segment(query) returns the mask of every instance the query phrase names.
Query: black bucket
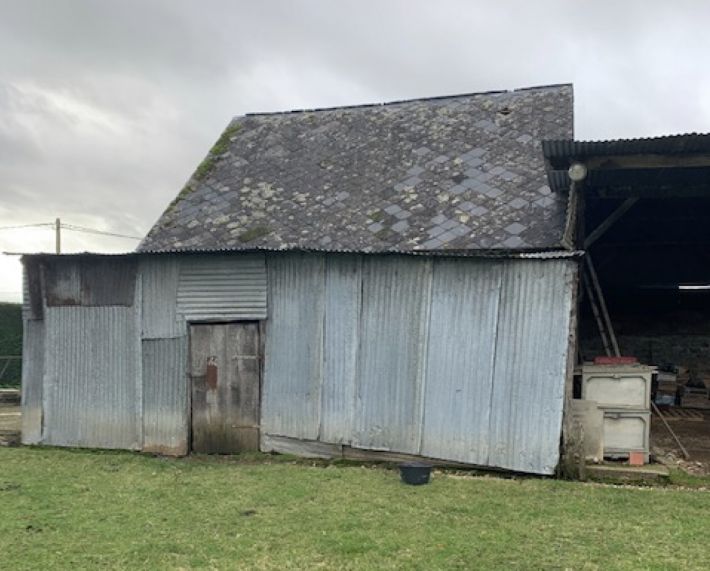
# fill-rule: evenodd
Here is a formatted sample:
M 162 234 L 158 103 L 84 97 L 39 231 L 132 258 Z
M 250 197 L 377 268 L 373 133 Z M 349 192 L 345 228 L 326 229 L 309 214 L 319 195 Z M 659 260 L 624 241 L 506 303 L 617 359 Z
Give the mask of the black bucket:
M 406 463 L 400 464 L 400 468 L 401 480 L 405 483 L 411 485 L 420 485 L 429 483 L 432 465 L 420 462 L 410 462 Z

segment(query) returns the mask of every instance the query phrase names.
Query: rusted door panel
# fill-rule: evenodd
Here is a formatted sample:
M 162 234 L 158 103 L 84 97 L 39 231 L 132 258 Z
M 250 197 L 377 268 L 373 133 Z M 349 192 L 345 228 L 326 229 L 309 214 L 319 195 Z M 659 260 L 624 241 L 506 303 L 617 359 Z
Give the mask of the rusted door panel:
M 190 326 L 192 397 L 192 448 L 194 452 L 213 453 L 233 453 L 249 450 L 259 450 L 259 389 L 260 369 L 258 324 L 254 322 L 237 322 L 235 323 L 194 325 Z

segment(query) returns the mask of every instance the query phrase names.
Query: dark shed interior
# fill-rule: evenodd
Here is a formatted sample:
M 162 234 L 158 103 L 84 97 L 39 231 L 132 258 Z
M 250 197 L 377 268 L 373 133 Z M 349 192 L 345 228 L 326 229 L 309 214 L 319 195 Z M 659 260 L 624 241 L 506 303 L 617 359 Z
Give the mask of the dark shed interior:
M 660 373 L 653 380 L 651 399 L 676 433 L 689 455 L 688 460 L 655 411 L 651 418 L 651 453 L 658 458 L 693 466 L 697 472 L 710 473 L 710 135 L 687 135 L 651 139 L 586 143 L 574 142 L 549 142 L 545 149 L 553 185 L 571 185 L 565 169 L 577 161 L 587 168 L 586 178 L 574 189 L 578 192 L 577 247 L 586 250 L 585 275 L 591 283 L 589 261 L 596 273 L 621 356 L 635 356 L 640 363 L 656 366 Z M 600 355 L 614 355 L 613 343 L 608 333 L 605 343 L 598 322 L 604 318 L 596 315 L 585 283 L 580 286 L 578 363 L 588 363 Z M 603 309 L 597 304 L 596 312 L 602 315 Z

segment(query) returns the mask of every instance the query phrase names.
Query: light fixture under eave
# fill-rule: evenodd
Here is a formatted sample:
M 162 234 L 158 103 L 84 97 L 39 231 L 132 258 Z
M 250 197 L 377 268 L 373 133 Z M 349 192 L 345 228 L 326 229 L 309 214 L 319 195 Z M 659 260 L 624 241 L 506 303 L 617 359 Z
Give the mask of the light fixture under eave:
M 687 285 L 679 284 L 677 288 L 681 291 L 710 291 L 710 284 L 696 285 Z
M 568 175 L 570 179 L 574 182 L 581 182 L 586 178 L 587 174 L 587 167 L 583 163 L 575 162 L 571 164 L 568 170 Z

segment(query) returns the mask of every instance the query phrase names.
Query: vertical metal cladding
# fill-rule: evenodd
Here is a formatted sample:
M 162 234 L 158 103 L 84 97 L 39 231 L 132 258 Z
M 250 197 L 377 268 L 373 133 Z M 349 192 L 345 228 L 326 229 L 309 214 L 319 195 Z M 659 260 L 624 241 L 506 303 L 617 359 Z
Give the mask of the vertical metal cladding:
M 200 320 L 214 320 L 265 319 L 267 314 L 266 302 L 267 292 L 265 257 L 260 254 L 239 254 L 220 256 L 185 256 L 181 257 L 177 299 L 177 311 L 187 319 Z
M 427 350 L 426 385 L 421 455 L 481 465 L 488 465 L 490 410 L 497 323 L 502 275 L 502 263 L 494 261 L 476 261 L 457 259 L 434 260 L 430 325 Z
M 320 398 L 323 366 L 324 256 L 305 254 L 272 255 L 268 258 L 269 294 L 269 319 L 266 332 L 265 363 L 262 398 L 262 433 L 312 440 L 317 440 L 320 422 Z
M 261 255 L 146 257 L 140 260 L 133 307 L 61 305 L 81 302 L 77 264 L 59 264 L 49 275 L 49 294 L 56 302 L 44 312 L 44 321 L 25 320 L 23 387 L 24 441 L 70 446 L 143 449 L 168 455 L 188 452 L 189 416 L 186 321 L 262 320 L 266 315 L 268 269 L 269 318 L 265 325 L 265 368 L 263 376 L 261 423 L 262 434 L 422 455 L 442 459 L 542 474 L 552 474 L 558 460 L 570 318 L 576 262 L 569 260 L 498 260 L 286 253 Z
M 177 312 L 177 296 L 180 265 L 180 258 L 176 256 L 153 256 L 141 259 L 139 272 L 142 282 L 142 339 L 174 338 L 186 335 L 186 326 L 183 318 L 179 318 Z
M 533 261 L 510 261 L 505 261 L 498 325 L 493 389 L 491 401 L 491 428 L 489 465 L 517 471 L 545 474 L 552 474 L 559 460 L 559 441 L 562 421 L 568 340 L 575 262 L 567 260 Z
M 42 434 L 42 408 L 44 373 L 45 327 L 45 321 L 24 320 L 22 367 L 22 444 L 36 444 L 41 442 Z
M 362 278 L 362 308 L 355 406 L 355 430 L 353 436 L 353 445 L 365 448 L 414 453 L 419 451 L 422 405 L 423 343 L 426 339 L 427 320 L 431 279 L 431 260 L 402 257 L 367 257 L 363 259 Z
M 326 442 L 339 444 L 350 442 L 351 438 L 357 369 L 357 360 L 361 306 L 362 260 L 361 256 L 327 256 L 325 267 L 325 289 L 323 374 L 321 400 L 321 416 L 320 439 Z
M 187 337 L 162 339 L 147 339 L 142 341 L 143 383 L 143 451 L 169 455 L 183 455 L 188 452 L 189 418 L 188 382 L 186 369 L 187 361 Z
M 45 416 L 43 442 L 50 445 L 110 448 L 139 449 L 141 445 L 140 406 L 142 399 L 140 392 L 141 359 L 139 342 L 140 328 L 134 307 L 58 307 L 48 309 L 46 313 L 44 412 Z

